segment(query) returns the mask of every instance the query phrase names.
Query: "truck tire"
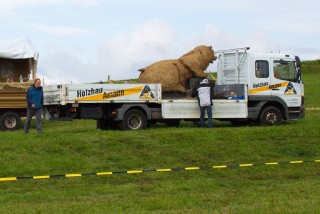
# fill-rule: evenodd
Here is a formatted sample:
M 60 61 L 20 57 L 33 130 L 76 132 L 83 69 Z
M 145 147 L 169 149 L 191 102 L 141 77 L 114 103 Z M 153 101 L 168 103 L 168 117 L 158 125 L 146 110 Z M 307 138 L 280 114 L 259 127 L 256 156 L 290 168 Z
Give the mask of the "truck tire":
M 5 112 L 0 118 L 0 129 L 5 130 L 11 130 L 9 131 L 18 130 L 20 128 L 21 124 L 21 119 L 19 115 L 17 113 L 13 112 L 9 111 L 11 112 Z
M 264 108 L 263 108 L 261 112 L 259 120 L 260 124 L 260 125 L 264 126 L 279 125 L 282 123 L 282 115 L 279 109 L 273 106 L 268 106 Z
M 119 121 L 118 125 L 121 130 L 134 130 L 145 129 L 147 125 L 147 121 L 146 117 L 143 112 L 142 112 L 139 110 L 133 109 L 135 110 L 130 110 L 127 112 L 126 112 L 122 121 Z

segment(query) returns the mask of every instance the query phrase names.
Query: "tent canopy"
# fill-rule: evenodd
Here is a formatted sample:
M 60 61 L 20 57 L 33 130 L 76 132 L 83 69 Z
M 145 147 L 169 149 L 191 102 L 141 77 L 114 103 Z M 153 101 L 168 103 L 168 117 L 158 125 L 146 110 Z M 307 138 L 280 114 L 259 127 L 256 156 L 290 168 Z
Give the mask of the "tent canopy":
M 28 38 L 19 38 L 15 39 L 9 40 L 4 40 L 0 41 L 0 58 L 16 59 L 20 59 L 33 58 L 34 60 L 38 60 L 39 54 L 36 48 L 35 47 Z

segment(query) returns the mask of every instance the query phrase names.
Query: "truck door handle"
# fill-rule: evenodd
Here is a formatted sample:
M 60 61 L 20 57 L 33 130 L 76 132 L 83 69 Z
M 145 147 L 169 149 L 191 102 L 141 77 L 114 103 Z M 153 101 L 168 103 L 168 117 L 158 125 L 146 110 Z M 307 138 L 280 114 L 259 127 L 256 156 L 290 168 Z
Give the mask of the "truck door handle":
M 279 89 L 278 88 L 275 88 L 271 90 L 275 90 L 279 91 Z

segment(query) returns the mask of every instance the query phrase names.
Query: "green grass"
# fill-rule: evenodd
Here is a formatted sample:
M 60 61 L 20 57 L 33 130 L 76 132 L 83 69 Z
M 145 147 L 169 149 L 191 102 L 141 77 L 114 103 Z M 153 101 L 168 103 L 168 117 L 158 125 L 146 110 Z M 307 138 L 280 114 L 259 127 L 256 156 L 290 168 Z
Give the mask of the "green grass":
M 302 62 L 301 67 L 302 65 L 302 78 L 304 83 L 305 89 L 305 101 L 306 107 L 320 107 L 320 98 L 319 93 L 320 73 L 320 60 L 315 60 L 313 61 L 306 61 Z
M 320 119 L 320 111 L 308 111 L 305 119 L 297 122 L 292 122 L 276 127 L 232 127 L 227 123 L 215 121 L 216 128 L 212 129 L 191 128 L 189 123 L 185 123 L 179 128 L 165 128 L 161 126 L 146 130 L 126 132 L 120 131 L 100 131 L 95 129 L 94 120 L 81 120 L 69 122 L 52 122 L 44 121 L 44 133 L 40 135 L 36 134 L 34 120 L 30 135 L 25 135 L 21 132 L 2 132 L 0 148 L 2 152 L 0 159 L 1 168 L 0 177 L 43 175 L 146 169 L 220 165 L 238 163 L 253 163 L 320 159 L 319 135 Z M 113 213 L 126 212 L 147 213 L 151 212 L 192 213 L 238 213 L 249 212 L 284 213 L 288 212 L 301 213 L 319 213 L 318 193 L 320 189 L 319 176 L 319 163 L 300 164 L 265 166 L 231 169 L 213 169 L 197 171 L 185 171 L 165 173 L 146 173 L 134 175 L 127 174 L 103 176 L 95 176 L 41 180 L 22 180 L 0 183 L 1 193 L 0 200 L 1 204 L 0 213 L 46 212 L 51 213 L 68 212 Z
M 14 132 L 1 132 L 0 177 L 7 177 L 116 171 L 222 165 L 237 163 L 256 163 L 320 159 L 319 133 L 320 121 L 320 110 L 308 110 L 303 120 L 285 123 L 276 127 L 251 126 L 247 127 L 231 127 L 229 123 L 214 121 L 215 128 L 211 129 L 192 128 L 190 123 L 184 122 L 180 128 L 166 128 L 162 125 L 158 125 L 154 128 L 140 131 L 101 131 L 95 129 L 95 120 L 77 120 L 70 122 L 57 122 L 43 121 L 44 133 L 40 135 L 36 134 L 35 121 L 32 121 L 32 127 L 28 135 L 23 134 L 22 130 Z M 22 180 L 6 182 L 0 182 L 0 213 L 148 213 L 152 212 L 157 213 L 320 213 L 319 195 L 320 189 L 319 174 L 319 163 L 304 163 L 302 164 L 274 165 L 220 169 L 133 174 L 118 174 L 114 175 L 35 180 Z M 306 103 L 308 107 L 320 107 L 319 100 L 316 95 L 319 83 L 317 61 L 303 63 L 303 77 L 305 85 Z

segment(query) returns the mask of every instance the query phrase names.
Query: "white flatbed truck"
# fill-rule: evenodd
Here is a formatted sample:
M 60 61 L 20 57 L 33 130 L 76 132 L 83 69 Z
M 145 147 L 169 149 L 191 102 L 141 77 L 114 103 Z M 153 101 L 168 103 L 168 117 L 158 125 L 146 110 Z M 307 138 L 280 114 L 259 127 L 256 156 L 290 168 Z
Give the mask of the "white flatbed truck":
M 279 125 L 284 120 L 297 120 L 304 117 L 304 89 L 301 77 L 300 61 L 298 57 L 284 54 L 250 52 L 248 48 L 235 49 L 217 52 L 218 58 L 217 80 L 214 88 L 213 115 L 214 119 L 231 121 L 235 125 L 247 124 L 254 122 L 263 125 Z M 51 119 L 97 119 L 97 128 L 104 129 L 111 129 L 118 128 L 125 130 L 145 129 L 150 123 L 163 122 L 169 125 L 179 125 L 180 120 L 198 121 L 200 112 L 197 98 L 191 98 L 188 94 L 162 92 L 160 84 L 62 84 L 44 86 L 44 103 L 47 114 Z M 199 80 L 190 79 L 189 90 L 193 88 Z

